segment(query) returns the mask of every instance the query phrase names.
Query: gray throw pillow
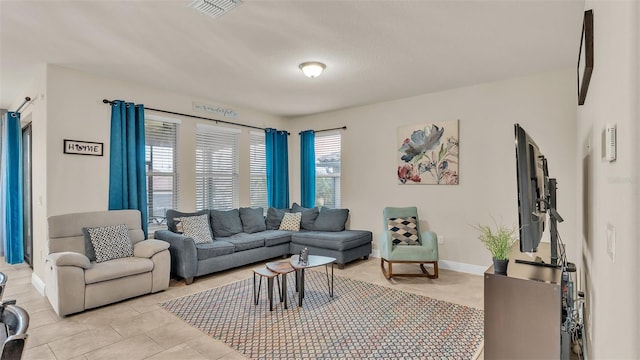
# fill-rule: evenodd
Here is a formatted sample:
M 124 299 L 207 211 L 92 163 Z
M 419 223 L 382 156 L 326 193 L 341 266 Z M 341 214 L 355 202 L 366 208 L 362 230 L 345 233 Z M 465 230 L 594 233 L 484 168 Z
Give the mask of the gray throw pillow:
M 278 209 L 270 207 L 267 211 L 266 224 L 266 230 L 278 230 L 280 226 L 285 213 L 291 212 L 290 209 Z
M 175 210 L 167 210 L 166 213 L 167 226 L 170 231 L 181 234 L 183 233 L 182 228 L 180 224 L 180 218 L 184 217 L 199 216 L 197 215 L 209 214 L 209 211 L 207 209 L 189 213 L 184 212 L 180 212 Z
M 349 213 L 349 209 L 333 209 L 325 207 L 322 207 L 318 216 L 314 224 L 314 230 L 323 231 L 329 231 L 334 232 L 341 231 L 345 230 L 345 225 L 348 218 Z
M 302 207 L 295 202 L 292 206 L 291 212 L 298 212 L 302 213 L 302 217 L 300 225 L 301 229 L 310 230 L 314 230 L 314 223 L 319 214 L 319 210 L 317 207 L 311 208 L 306 208 Z
M 262 207 L 256 208 L 240 208 L 239 211 L 244 233 L 253 233 L 267 230 L 266 229 L 266 225 L 264 215 L 263 216 L 264 211 Z
M 83 227 L 82 230 L 84 236 L 85 250 L 85 254 L 90 261 L 96 261 L 95 251 L 91 242 L 91 237 L 90 235 L 87 227 Z
M 109 260 L 133 256 L 133 246 L 131 242 L 128 229 L 124 223 L 116 225 L 100 227 L 91 227 L 87 228 L 95 254 L 95 260 L 97 263 L 104 262 Z
M 211 221 L 214 237 L 226 237 L 234 235 L 243 232 L 243 228 L 238 208 L 230 210 L 225 211 L 221 210 L 210 210 Z

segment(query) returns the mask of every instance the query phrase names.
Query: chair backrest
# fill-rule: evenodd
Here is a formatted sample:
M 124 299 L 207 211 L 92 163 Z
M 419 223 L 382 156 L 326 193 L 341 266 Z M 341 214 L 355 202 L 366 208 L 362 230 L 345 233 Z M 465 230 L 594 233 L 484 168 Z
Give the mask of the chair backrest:
M 49 253 L 68 251 L 85 254 L 85 247 L 84 236 L 82 230 L 83 227 L 97 227 L 123 224 L 127 225 L 132 243 L 136 243 L 140 241 L 144 240 L 144 233 L 141 227 L 141 215 L 139 210 L 110 210 L 108 211 L 103 211 L 67 214 L 48 217 L 49 235 Z
M 2 344 L 2 352 L 1 350 L 0 360 L 21 359 L 26 343 L 28 337 L 27 332 L 29 325 L 29 315 L 23 308 L 13 305 L 4 305 L 1 307 L 2 313 L 0 316 L 0 321 L 6 332 L 6 338 Z
M 418 235 L 419 239 L 421 237 L 420 232 L 419 220 L 417 211 L 417 207 L 385 207 L 383 210 L 383 228 L 385 231 L 388 227 L 388 219 L 392 218 L 409 217 L 416 217 L 416 223 Z

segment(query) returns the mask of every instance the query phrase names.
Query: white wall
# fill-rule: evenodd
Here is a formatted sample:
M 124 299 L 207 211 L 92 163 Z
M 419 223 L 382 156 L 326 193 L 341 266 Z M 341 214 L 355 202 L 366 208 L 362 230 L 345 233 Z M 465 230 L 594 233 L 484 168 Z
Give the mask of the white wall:
M 586 321 L 590 358 L 597 359 L 636 359 L 640 357 L 638 296 L 640 292 L 638 280 L 640 247 L 638 243 L 639 224 L 638 217 L 638 179 L 640 175 L 638 138 L 640 134 L 638 105 L 640 98 L 638 73 L 640 32 L 640 7 L 637 2 L 627 1 L 611 2 L 587 1 L 585 9 L 594 9 L 594 68 L 585 104 L 578 108 L 577 143 L 578 154 L 576 160 L 580 163 L 578 181 L 578 203 L 581 210 L 579 214 L 580 245 L 586 280 L 584 284 L 587 302 Z M 617 161 L 609 163 L 603 158 L 602 134 L 607 123 L 615 123 L 617 127 Z M 607 227 L 610 225 L 616 228 L 615 257 L 610 257 L 607 252 Z
M 537 143 L 548 158 L 550 174 L 558 179 L 559 211 L 566 221 L 558 227 L 571 255 L 576 254 L 575 245 L 576 198 L 575 189 L 576 178 L 575 129 L 576 113 L 575 70 L 568 70 L 479 85 L 294 119 L 288 125 L 293 135 L 301 130 L 331 128 L 345 125 L 349 128 L 343 132 L 342 149 L 342 206 L 350 209 L 350 228 L 373 230 L 376 242 L 382 229 L 381 210 L 386 206 L 418 206 L 421 226 L 435 231 L 446 240 L 440 247 L 440 258 L 459 263 L 488 266 L 492 259 L 477 238 L 477 233 L 471 226 L 480 223 L 491 223 L 491 216 L 507 225 L 518 225 L 514 133 L 514 123 L 520 123 Z M 451 186 L 421 185 L 399 185 L 396 176 L 398 147 L 396 136 L 398 126 L 444 121 L 459 119 L 460 161 L 460 184 Z M 300 199 L 299 152 L 299 136 L 290 140 L 290 165 L 292 202 Z
M 110 130 L 110 106 L 102 103 L 102 99 L 130 101 L 150 107 L 224 120 L 261 127 L 282 127 L 283 122 L 281 118 L 252 110 L 218 102 L 214 100 L 198 98 L 147 87 L 142 85 L 105 78 L 48 64 L 46 74 L 47 89 L 46 184 L 46 215 L 40 214 L 35 220 L 39 227 L 46 229 L 46 217 L 66 213 L 106 210 L 108 206 L 109 148 Z M 189 211 L 195 209 L 195 184 L 194 171 L 195 167 L 194 150 L 196 123 L 214 124 L 213 122 L 177 116 L 182 122 L 179 131 L 179 146 L 182 151 L 179 155 L 179 190 L 182 197 L 178 209 Z M 104 157 L 63 154 L 63 139 L 104 142 Z M 227 119 L 192 111 L 192 101 L 235 109 L 239 115 L 237 119 Z M 240 158 L 248 158 L 249 128 L 239 127 L 242 131 L 240 139 Z M 240 206 L 249 206 L 248 180 L 241 183 Z M 46 234 L 41 234 L 36 240 L 46 256 Z M 249 173 L 249 161 L 241 161 L 240 174 Z M 44 279 L 44 270 L 37 266 L 34 271 L 39 278 Z M 157 113 L 158 115 L 167 117 L 172 115 Z M 147 115 L 156 112 L 146 111 Z

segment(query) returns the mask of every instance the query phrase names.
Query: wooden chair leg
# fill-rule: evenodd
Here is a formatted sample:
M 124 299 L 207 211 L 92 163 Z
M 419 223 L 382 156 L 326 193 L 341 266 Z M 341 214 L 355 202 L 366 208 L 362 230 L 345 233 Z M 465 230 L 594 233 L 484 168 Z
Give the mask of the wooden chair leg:
M 434 272 L 433 274 L 429 273 L 427 269 L 425 268 L 424 264 L 420 264 L 421 271 L 429 278 L 432 279 L 437 279 L 438 277 L 438 262 L 436 261 L 434 262 L 432 262 L 434 270 Z
M 386 279 L 390 279 L 392 276 L 392 264 L 391 262 L 387 262 L 388 264 L 388 271 L 386 270 L 384 265 L 385 261 L 385 259 L 381 258 L 381 269 Z

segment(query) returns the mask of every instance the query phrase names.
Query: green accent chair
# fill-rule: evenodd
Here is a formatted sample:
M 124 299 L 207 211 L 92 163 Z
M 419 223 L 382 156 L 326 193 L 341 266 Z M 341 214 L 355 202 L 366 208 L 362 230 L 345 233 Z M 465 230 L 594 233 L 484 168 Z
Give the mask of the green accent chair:
M 383 230 L 379 245 L 381 258 L 381 268 L 385 278 L 389 279 L 394 276 L 427 277 L 433 279 L 438 278 L 438 263 L 439 257 L 437 235 L 431 231 L 427 231 L 421 232 L 419 226 L 419 220 L 416 207 L 406 207 L 402 208 L 386 207 L 383 211 Z M 419 244 L 413 245 L 393 244 L 392 232 L 388 229 L 388 220 L 391 218 L 399 218 L 402 217 L 415 217 L 416 221 Z M 410 263 L 419 264 L 423 273 L 399 274 L 393 274 L 393 263 Z M 429 273 L 425 267 L 425 264 L 433 264 L 433 273 Z M 384 267 L 387 262 L 388 270 Z

